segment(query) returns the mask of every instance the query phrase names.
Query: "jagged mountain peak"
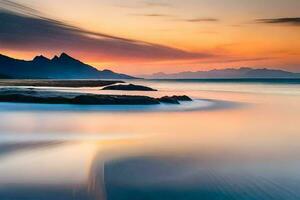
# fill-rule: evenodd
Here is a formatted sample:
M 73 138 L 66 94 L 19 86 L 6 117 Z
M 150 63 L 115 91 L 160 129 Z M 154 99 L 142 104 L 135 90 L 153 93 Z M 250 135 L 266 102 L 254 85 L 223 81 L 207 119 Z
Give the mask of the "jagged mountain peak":
M 59 58 L 63 59 L 62 58 L 74 59 L 74 58 L 67 54 L 68 53 L 62 52 L 59 57 Z
M 63 52 L 63 54 L 62 52 L 59 56 L 55 55 L 52 59 L 52 61 L 56 62 L 65 63 L 70 63 L 83 64 L 85 64 L 78 60 Z
M 49 61 L 51 60 L 46 57 L 42 55 L 40 55 L 35 57 L 34 57 L 33 61 Z
M 50 60 L 55 61 L 53 60 L 58 60 L 60 58 L 56 55 Z
M 58 79 L 128 79 L 135 78 L 130 76 L 123 74 L 116 73 L 112 71 L 108 70 L 101 71 L 72 57 L 65 53 L 61 53 L 59 56 L 55 56 L 51 59 L 47 58 L 42 55 L 37 56 L 32 60 L 28 61 L 11 58 L 4 55 L 0 55 L 0 74 L 6 77 L 19 78 L 29 78 L 33 79 L 35 78 Z
M 51 59 L 53 60 L 65 58 L 68 58 L 75 59 L 66 53 L 64 52 L 62 52 L 62 53 L 58 55 L 53 55 L 55 56 Z

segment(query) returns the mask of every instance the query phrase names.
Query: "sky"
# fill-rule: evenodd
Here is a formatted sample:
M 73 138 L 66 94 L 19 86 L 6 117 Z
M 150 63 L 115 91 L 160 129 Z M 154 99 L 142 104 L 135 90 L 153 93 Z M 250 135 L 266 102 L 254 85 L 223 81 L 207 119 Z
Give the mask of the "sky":
M 44 55 L 50 58 L 57 54 L 64 52 L 100 69 L 110 69 L 115 71 L 134 75 L 161 72 L 171 73 L 185 71 L 198 71 L 215 69 L 247 67 L 283 69 L 291 71 L 300 72 L 300 12 L 300 0 L 294 0 L 175 0 L 51 0 L 0 0 L 0 53 L 12 57 L 29 60 L 38 55 Z

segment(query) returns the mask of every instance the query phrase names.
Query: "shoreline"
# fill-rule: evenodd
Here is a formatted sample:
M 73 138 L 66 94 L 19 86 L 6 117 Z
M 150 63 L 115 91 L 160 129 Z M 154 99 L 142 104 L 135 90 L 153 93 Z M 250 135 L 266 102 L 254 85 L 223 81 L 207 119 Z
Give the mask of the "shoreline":
M 14 86 L 35 87 L 72 87 L 76 88 L 87 87 L 102 87 L 111 85 L 119 83 L 125 83 L 124 81 L 116 80 L 82 80 L 84 79 L 76 80 L 56 80 L 40 79 L 42 80 L 34 79 L 0 79 L 0 86 L 9 86 L 14 87 Z

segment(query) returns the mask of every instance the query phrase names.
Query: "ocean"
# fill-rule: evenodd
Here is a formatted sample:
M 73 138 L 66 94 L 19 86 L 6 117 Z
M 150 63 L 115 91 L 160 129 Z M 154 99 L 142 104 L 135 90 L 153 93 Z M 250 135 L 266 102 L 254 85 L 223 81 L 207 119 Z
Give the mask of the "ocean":
M 103 91 L 98 88 L 41 88 L 50 90 L 104 94 L 134 94 L 158 97 L 166 95 L 187 95 L 193 98 L 194 102 L 186 102 L 181 105 L 117 106 L 56 105 L 0 103 L 0 199 L 54 199 L 58 200 L 75 199 L 131 200 L 135 199 L 150 200 L 195 200 L 300 200 L 300 79 L 251 79 L 217 79 L 215 80 L 135 80 L 130 82 L 156 88 L 156 92 Z

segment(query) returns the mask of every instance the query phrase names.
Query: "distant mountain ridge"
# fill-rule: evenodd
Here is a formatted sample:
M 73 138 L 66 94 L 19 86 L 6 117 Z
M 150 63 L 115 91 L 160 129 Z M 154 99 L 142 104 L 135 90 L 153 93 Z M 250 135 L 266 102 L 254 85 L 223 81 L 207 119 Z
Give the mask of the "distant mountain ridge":
M 31 79 L 131 79 L 136 78 L 125 74 L 120 74 L 109 70 L 105 70 L 101 71 L 74 58 L 73 58 L 65 53 L 63 53 L 59 56 L 55 56 L 51 59 L 44 57 L 43 55 L 37 56 L 32 60 L 28 61 L 16 59 L 0 54 L 0 78 L 6 78 Z
M 215 79 L 220 78 L 218 79 L 250 78 L 300 78 L 300 73 L 295 73 L 282 70 L 269 69 L 265 68 L 256 69 L 252 68 L 247 68 L 246 67 L 242 68 L 235 69 L 235 68 L 220 69 L 216 69 L 208 71 L 184 72 L 169 74 L 163 73 L 161 72 L 149 75 L 142 75 L 141 77 L 145 78 L 162 79 Z

